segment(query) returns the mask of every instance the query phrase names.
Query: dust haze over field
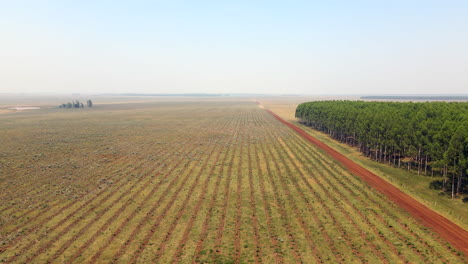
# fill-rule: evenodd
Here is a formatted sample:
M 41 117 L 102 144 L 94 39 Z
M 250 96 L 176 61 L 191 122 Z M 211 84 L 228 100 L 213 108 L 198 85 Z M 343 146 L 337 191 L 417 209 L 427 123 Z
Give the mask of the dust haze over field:
M 1 173 L 0 212 L 1 237 L 0 262 L 9 263 L 81 263 L 180 263 L 246 262 L 265 263 L 362 262 L 463 263 L 466 259 L 446 242 L 348 171 L 327 155 L 277 120 L 252 100 L 194 100 L 185 98 L 179 100 L 97 105 L 91 109 L 65 109 L 51 108 L 2 114 L 0 118 Z
M 465 1 L 454 0 L 438 1 L 361 1 L 357 3 L 333 0 L 322 3 L 301 0 L 292 2 L 272 1 L 247 1 L 223 2 L 206 0 L 193 2 L 179 1 L 79 1 L 24 1 L 6 1 L 0 10 L 0 34 L 2 46 L 0 50 L 0 93 L 16 92 L 21 93 L 236 93 L 313 94 L 455 94 L 466 93 L 468 85 L 468 34 L 466 30 L 468 5 Z

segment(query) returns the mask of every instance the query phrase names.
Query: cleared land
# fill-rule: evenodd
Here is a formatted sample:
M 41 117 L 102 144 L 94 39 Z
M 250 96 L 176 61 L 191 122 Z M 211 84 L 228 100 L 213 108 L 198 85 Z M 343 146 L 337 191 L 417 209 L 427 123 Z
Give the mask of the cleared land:
M 0 262 L 13 263 L 79 263 L 166 263 L 227 262 L 282 263 L 313 262 L 347 263 L 355 262 L 381 263 L 465 263 L 466 259 L 446 242 L 339 164 L 326 154 L 252 102 L 219 101 L 205 102 L 162 102 L 110 105 L 87 109 L 45 109 L 0 115 L 0 228 L 1 232 Z

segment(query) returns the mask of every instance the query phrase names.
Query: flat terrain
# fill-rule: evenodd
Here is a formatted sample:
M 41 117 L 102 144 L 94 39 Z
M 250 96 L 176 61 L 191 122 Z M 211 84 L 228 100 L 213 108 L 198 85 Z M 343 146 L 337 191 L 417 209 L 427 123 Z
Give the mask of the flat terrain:
M 441 238 L 347 170 L 329 156 L 279 121 L 252 101 L 216 101 L 194 102 L 181 101 L 98 105 L 91 109 L 42 109 L 0 115 L 0 263 L 216 263 L 312 263 L 317 262 L 340 263 L 466 263 L 466 258 Z

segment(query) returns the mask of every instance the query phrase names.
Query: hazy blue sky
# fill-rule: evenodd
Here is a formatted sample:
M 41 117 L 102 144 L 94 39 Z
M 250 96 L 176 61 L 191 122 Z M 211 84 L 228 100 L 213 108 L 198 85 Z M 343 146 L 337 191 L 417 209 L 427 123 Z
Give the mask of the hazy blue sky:
M 325 94 L 468 93 L 468 1 L 431 0 L 307 1 L 114 1 L 83 0 L 77 1 L 15 0 L 0 2 L 0 92 L 25 92 L 98 93 L 106 92 L 173 93 L 199 92 L 212 93 L 235 92 Z

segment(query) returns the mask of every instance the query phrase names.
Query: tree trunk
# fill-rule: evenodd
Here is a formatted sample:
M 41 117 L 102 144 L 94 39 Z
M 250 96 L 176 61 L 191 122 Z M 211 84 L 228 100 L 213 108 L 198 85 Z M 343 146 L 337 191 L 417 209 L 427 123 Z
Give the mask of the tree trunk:
M 378 149 L 377 159 L 380 163 L 381 161 L 382 146 L 383 145 L 379 144 L 378 148 L 377 151 Z
M 447 174 L 447 165 L 444 165 L 444 166 L 442 170 L 443 174 L 442 172 L 444 180 L 443 181 L 443 189 L 444 193 L 447 189 L 446 190 Z
M 457 185 L 456 195 L 459 196 L 460 194 L 461 184 L 462 182 L 463 170 L 461 170 L 458 178 Z
M 377 144 L 375 147 L 375 160 L 378 160 L 378 151 L 379 147 Z
M 421 169 L 421 161 L 420 163 L 421 157 L 420 159 L 421 155 L 421 148 L 419 148 L 418 151 L 418 155 L 416 159 L 416 160 L 418 164 L 417 163 L 418 169 L 418 175 L 420 175 Z
M 455 173 L 452 172 L 452 192 L 451 190 L 452 194 L 452 199 L 454 199 L 455 195 Z
M 428 164 L 427 159 L 428 161 L 428 156 L 426 153 L 425 160 L 425 170 L 424 175 L 427 176 L 427 168 Z
M 386 158 L 387 152 L 387 147 L 385 144 L 383 156 L 384 156 L 384 161 L 382 162 L 386 163 L 387 157 Z
M 401 152 L 399 152 L 398 155 L 398 168 L 402 167 L 401 166 Z

